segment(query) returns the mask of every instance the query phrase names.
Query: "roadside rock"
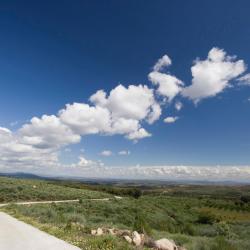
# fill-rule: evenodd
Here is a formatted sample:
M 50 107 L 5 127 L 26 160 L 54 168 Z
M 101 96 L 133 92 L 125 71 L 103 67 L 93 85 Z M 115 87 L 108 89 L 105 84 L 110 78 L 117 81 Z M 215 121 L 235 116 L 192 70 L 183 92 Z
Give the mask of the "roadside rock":
M 134 245 L 139 246 L 141 245 L 141 238 L 140 234 L 136 231 L 135 230 L 132 234 L 132 240 L 134 244 Z
M 91 231 L 91 235 L 96 235 L 97 231 L 93 229 Z
M 131 244 L 132 242 L 132 240 L 130 236 L 126 235 L 124 236 L 123 236 L 126 241 Z
M 174 242 L 164 238 L 156 241 L 155 242 L 155 248 L 159 250 L 178 250 L 178 249 Z
M 98 236 L 103 235 L 103 231 L 102 228 L 98 228 L 96 232 L 97 237 Z
M 112 229 L 108 229 L 108 233 L 112 235 L 116 235 L 115 231 L 112 227 Z

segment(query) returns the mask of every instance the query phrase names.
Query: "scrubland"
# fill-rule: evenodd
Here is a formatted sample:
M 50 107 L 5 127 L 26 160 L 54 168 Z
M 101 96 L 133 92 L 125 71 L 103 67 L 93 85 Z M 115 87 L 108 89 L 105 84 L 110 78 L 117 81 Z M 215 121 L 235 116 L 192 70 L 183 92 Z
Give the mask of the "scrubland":
M 191 250 L 227 250 L 250 249 L 250 186 L 176 185 L 135 186 L 92 185 L 73 182 L 53 181 L 22 180 L 10 178 L 0 178 L 0 202 L 6 202 L 38 200 L 80 199 L 78 203 L 22 205 L 11 204 L 1 209 L 16 217 L 34 225 L 39 228 L 76 245 L 83 249 L 122 250 L 135 248 L 122 239 L 112 235 L 94 236 L 90 235 L 90 230 L 97 227 L 136 230 L 147 234 L 155 239 L 166 237 Z M 101 201 L 87 200 L 91 198 L 115 197 L 112 195 L 121 195 L 122 199 L 112 198 L 108 201 Z

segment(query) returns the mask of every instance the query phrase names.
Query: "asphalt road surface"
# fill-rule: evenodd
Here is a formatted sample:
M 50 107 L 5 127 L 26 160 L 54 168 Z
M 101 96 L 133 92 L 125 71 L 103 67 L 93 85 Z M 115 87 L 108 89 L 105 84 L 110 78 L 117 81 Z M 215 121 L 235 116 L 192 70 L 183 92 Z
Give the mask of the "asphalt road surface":
M 0 250 L 80 250 L 79 248 L 72 245 L 66 242 L 48 234 L 32 226 L 18 220 L 5 213 L 0 212 Z

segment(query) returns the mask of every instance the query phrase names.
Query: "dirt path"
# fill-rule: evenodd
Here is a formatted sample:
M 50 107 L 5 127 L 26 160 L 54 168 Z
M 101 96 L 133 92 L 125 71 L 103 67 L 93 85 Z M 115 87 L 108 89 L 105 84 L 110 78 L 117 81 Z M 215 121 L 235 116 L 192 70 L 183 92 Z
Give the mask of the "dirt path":
M 32 226 L 18 220 L 5 213 L 0 212 L 0 249 L 3 250 L 62 250 L 79 250 L 81 249 L 46 233 L 41 231 L 38 229 Z
M 3 207 L 11 204 L 20 205 L 26 205 L 39 204 L 43 204 L 60 203 L 66 203 L 75 202 L 79 202 L 79 199 L 74 199 L 76 200 L 66 200 L 50 201 L 33 201 L 21 202 L 5 203 L 0 204 L 0 207 Z M 101 198 L 97 199 L 84 199 L 81 201 L 90 201 L 88 200 L 95 201 L 108 201 L 112 198 Z

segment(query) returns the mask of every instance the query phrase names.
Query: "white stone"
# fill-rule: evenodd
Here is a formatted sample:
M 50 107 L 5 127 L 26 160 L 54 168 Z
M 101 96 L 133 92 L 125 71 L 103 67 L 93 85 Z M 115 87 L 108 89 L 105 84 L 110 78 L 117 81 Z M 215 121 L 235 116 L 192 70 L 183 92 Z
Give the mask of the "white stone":
M 128 243 L 132 243 L 132 239 L 127 235 L 125 235 L 124 238 Z
M 91 230 L 91 235 L 96 235 L 96 230 L 92 229 L 94 230 Z
M 96 234 L 98 236 L 103 235 L 103 231 L 102 228 L 98 228 Z
M 155 247 L 159 250 L 176 250 L 178 249 L 174 242 L 164 238 L 156 241 L 155 242 Z
M 116 234 L 113 228 L 112 229 L 108 229 L 109 234 L 114 235 Z
M 132 238 L 133 242 L 136 246 L 140 246 L 141 244 L 141 239 L 140 234 L 136 231 L 135 230 L 132 234 Z

